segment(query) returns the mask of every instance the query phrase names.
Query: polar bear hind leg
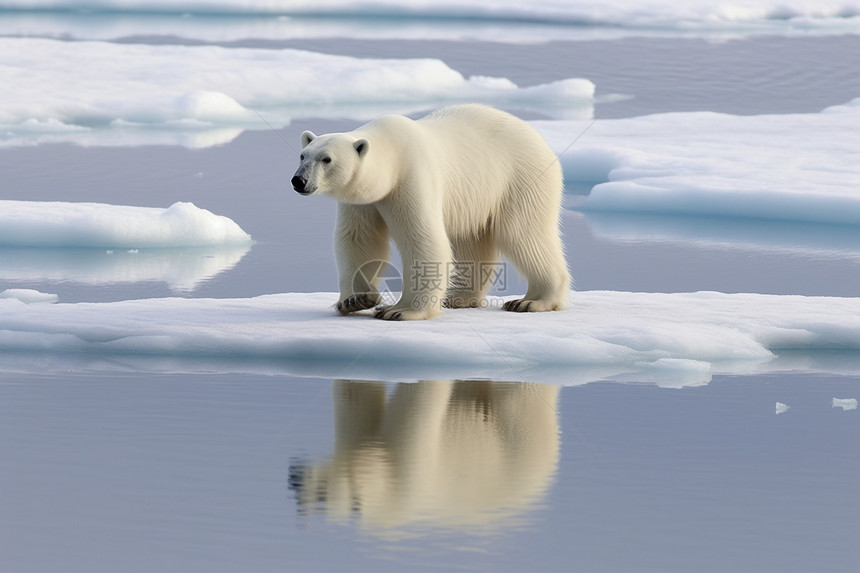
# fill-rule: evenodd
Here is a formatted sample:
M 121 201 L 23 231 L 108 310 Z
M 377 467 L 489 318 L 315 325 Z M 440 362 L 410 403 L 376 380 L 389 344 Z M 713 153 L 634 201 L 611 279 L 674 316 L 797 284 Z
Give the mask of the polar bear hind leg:
M 560 170 L 548 169 L 526 184 L 525 192 L 509 194 L 516 199 L 502 209 L 502 216 L 496 227 L 500 251 L 528 281 L 528 290 L 523 298 L 507 301 L 503 306 L 504 310 L 519 312 L 537 312 L 564 309 L 570 285 L 570 277 L 565 260 L 558 225 L 562 186 Z
M 523 298 L 504 302 L 503 310 L 519 312 L 536 312 L 560 310 L 565 306 L 570 280 L 565 264 L 560 241 L 541 241 L 532 236 L 508 245 L 502 251 L 515 267 L 528 280 L 528 290 Z

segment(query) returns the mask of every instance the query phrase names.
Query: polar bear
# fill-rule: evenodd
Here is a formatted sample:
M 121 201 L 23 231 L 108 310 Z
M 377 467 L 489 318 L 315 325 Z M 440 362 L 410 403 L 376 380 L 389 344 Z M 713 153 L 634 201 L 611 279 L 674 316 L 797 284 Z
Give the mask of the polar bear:
M 389 237 L 393 239 L 402 256 L 403 292 L 398 303 L 377 308 L 376 317 L 389 320 L 428 319 L 440 313 L 442 307 L 475 307 L 482 304 L 493 275 L 485 271 L 503 255 L 529 282 L 524 298 L 506 302 L 502 308 L 511 311 L 547 311 L 563 309 L 570 282 L 559 230 L 559 215 L 563 190 L 562 173 L 557 157 L 537 131 L 511 114 L 477 104 L 445 107 L 417 121 L 398 115 L 383 116 L 351 132 L 316 135 L 309 131 L 302 132 L 300 164 L 291 181 L 297 193 L 328 195 L 338 201 L 335 246 L 340 293 L 337 309 L 342 315 L 379 305 L 378 277 L 364 271 L 368 265 L 389 259 Z
M 455 531 L 492 531 L 506 526 L 542 500 L 556 475 L 561 443 L 557 410 L 559 386 L 523 382 L 457 381 L 439 380 L 397 384 L 390 392 L 386 383 L 336 379 L 333 384 L 335 431 L 334 454 L 328 460 L 312 463 L 296 459 L 290 466 L 289 487 L 295 493 L 300 514 L 323 513 L 335 520 L 356 521 L 370 533 L 388 534 L 427 531 L 427 526 Z

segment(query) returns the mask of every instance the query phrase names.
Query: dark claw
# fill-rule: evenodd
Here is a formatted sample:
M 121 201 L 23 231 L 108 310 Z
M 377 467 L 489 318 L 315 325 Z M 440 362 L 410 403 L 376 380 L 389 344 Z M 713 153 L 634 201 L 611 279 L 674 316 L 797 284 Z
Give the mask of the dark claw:
M 346 314 L 370 308 L 374 306 L 376 302 L 370 295 L 366 294 L 352 295 L 336 305 L 338 312 L 342 314 Z
M 528 312 L 531 306 L 532 302 L 524 299 L 519 299 L 515 300 L 512 300 L 505 303 L 502 308 L 506 311 L 519 312 Z
M 396 311 L 387 316 L 386 317 L 386 313 L 390 310 L 386 308 L 378 308 L 375 314 L 375 317 L 380 319 L 387 320 L 392 320 L 397 321 L 402 320 L 402 311 Z

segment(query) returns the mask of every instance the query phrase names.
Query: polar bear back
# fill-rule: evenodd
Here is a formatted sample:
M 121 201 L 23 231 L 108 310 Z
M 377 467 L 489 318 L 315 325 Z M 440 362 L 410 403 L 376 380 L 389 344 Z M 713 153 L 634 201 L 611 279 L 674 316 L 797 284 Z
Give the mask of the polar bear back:
M 539 206 L 557 212 L 562 192 L 562 173 L 557 157 L 540 134 L 526 122 L 510 114 L 482 105 L 468 104 L 447 107 L 416 121 L 397 116 L 389 116 L 371 123 L 359 130 L 374 143 L 381 140 L 392 146 L 388 151 L 400 156 L 397 165 L 410 166 L 418 172 L 402 174 L 404 178 L 429 182 L 433 192 L 438 192 L 442 201 L 445 226 L 450 237 L 471 236 L 491 226 L 507 212 L 519 212 Z M 554 225 L 556 220 L 554 216 L 547 219 Z
M 445 108 L 417 122 L 431 135 L 430 139 L 438 146 L 435 156 L 441 158 L 440 173 L 444 178 L 446 227 L 452 236 L 468 236 L 495 221 L 507 211 L 517 212 L 535 205 L 546 205 L 557 210 L 562 192 L 562 173 L 557 157 L 540 134 L 526 122 L 510 114 L 482 105 L 462 105 Z

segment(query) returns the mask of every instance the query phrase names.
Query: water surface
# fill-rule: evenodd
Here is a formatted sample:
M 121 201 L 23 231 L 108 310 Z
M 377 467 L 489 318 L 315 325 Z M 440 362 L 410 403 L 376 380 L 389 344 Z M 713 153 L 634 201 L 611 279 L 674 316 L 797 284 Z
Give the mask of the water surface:
M 274 376 L 182 375 L 39 376 L 3 374 L 0 378 L 0 465 L 2 521 L 0 568 L 5 571 L 371 571 L 433 570 L 552 571 L 853 571 L 858 565 L 856 543 L 860 531 L 857 477 L 860 466 L 856 412 L 832 407 L 832 396 L 856 395 L 856 378 L 810 375 L 718 377 L 705 387 L 668 390 L 649 385 L 599 383 L 567 388 L 522 382 L 432 381 L 413 384 L 312 380 Z M 775 415 L 777 400 L 791 409 Z

